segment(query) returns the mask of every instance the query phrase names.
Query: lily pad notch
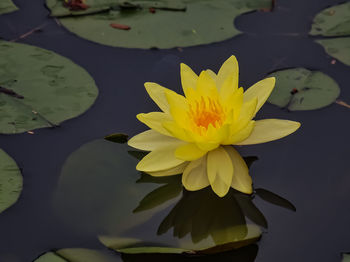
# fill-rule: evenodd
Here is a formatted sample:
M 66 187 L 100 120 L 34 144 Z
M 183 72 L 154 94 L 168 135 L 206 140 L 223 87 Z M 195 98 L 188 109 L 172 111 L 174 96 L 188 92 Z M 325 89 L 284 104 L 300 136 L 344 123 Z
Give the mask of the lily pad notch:
M 313 21 L 312 27 L 309 34 L 313 36 L 322 36 L 328 38 L 322 39 L 316 39 L 315 42 L 322 45 L 328 55 L 335 58 L 340 61 L 346 65 L 350 66 L 350 1 L 342 4 L 333 6 L 325 9 L 316 15 Z

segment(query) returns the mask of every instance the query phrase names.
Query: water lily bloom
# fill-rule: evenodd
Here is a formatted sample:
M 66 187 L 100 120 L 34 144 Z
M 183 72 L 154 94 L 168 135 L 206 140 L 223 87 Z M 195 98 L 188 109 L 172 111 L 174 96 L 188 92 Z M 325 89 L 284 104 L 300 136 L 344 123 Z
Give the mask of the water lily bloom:
M 182 64 L 180 69 L 182 86 L 185 97 L 155 83 L 145 83 L 145 87 L 149 95 L 163 112 L 142 113 L 137 115 L 138 120 L 147 125 L 150 129 L 131 138 L 128 143 L 132 147 L 150 152 L 138 163 L 136 169 L 147 173 L 153 176 L 168 176 L 182 173 L 182 182 L 185 188 L 190 191 L 200 190 L 210 185 L 215 193 L 221 197 L 225 196 L 231 187 L 244 193 L 251 194 L 253 190 L 248 168 L 245 162 L 233 145 L 247 145 L 263 143 L 279 139 L 293 133 L 300 127 L 300 123 L 292 121 L 275 119 L 253 120 L 256 114 L 266 101 L 275 86 L 275 78 L 271 77 L 259 81 L 244 92 L 242 87 L 238 86 L 238 63 L 235 57 L 231 56 L 222 66 L 217 74 L 210 70 L 202 71 L 198 77 L 187 65 Z

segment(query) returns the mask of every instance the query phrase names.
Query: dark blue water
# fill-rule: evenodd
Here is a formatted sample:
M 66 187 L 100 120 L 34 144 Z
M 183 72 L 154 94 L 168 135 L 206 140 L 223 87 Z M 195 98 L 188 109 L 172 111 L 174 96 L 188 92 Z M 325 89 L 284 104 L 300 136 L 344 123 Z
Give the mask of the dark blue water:
M 350 102 L 350 79 L 349 68 L 339 62 L 333 65 L 321 46 L 315 43 L 307 34 L 310 29 L 313 16 L 327 6 L 343 2 L 338 0 L 279 0 L 273 13 L 252 13 L 241 16 L 236 21 L 237 27 L 245 33 L 232 39 L 215 44 L 186 48 L 181 53 L 178 49 L 164 50 L 142 50 L 108 47 L 86 41 L 70 33 L 50 18 L 42 0 L 32 1 L 18 0 L 14 1 L 21 10 L 0 17 L 0 37 L 6 40 L 12 40 L 40 25 L 44 25 L 43 30 L 18 41 L 51 50 L 69 58 L 87 70 L 95 80 L 100 90 L 100 95 L 93 107 L 79 118 L 67 121 L 57 128 L 36 130 L 34 135 L 27 134 L 0 136 L 0 146 L 12 156 L 23 170 L 24 189 L 18 203 L 0 215 L 0 261 L 31 261 L 40 254 L 54 248 L 73 247 L 85 247 L 94 248 L 102 246 L 93 235 L 84 234 L 72 230 L 55 217 L 52 208 L 52 194 L 56 187 L 61 168 L 68 155 L 87 142 L 115 132 L 123 132 L 132 135 L 145 130 L 145 126 L 135 120 L 136 113 L 156 110 L 155 106 L 147 96 L 142 84 L 147 81 L 157 82 L 180 92 L 179 62 L 184 62 L 192 67 L 196 72 L 208 68 L 215 70 L 232 54 L 236 55 L 240 64 L 240 85 L 246 88 L 275 70 L 290 67 L 304 67 L 325 72 L 338 82 L 342 91 L 340 99 Z M 284 139 L 266 144 L 246 147 L 242 151 L 244 155 L 257 155 L 260 159 L 251 170 L 255 186 L 268 189 L 290 200 L 298 208 L 295 213 L 256 199 L 256 203 L 269 221 L 269 227 L 259 244 L 256 262 L 283 261 L 287 262 L 304 261 L 340 261 L 340 252 L 350 251 L 350 211 L 348 202 L 350 198 L 350 168 L 347 162 L 350 151 L 349 142 L 350 126 L 349 121 L 350 109 L 335 104 L 320 110 L 304 112 L 288 112 L 267 104 L 260 111 L 258 118 L 283 118 L 301 122 L 302 126 L 296 133 Z M 251 252 L 257 252 L 254 246 Z

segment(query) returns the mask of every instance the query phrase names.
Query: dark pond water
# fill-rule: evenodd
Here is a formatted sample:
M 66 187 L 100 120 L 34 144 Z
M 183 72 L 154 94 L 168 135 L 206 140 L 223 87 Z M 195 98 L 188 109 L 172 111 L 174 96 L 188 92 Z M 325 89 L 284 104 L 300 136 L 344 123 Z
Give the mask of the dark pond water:
M 32 261 L 40 254 L 54 248 L 75 247 L 102 248 L 94 234 L 72 229 L 55 216 L 52 207 L 52 197 L 58 182 L 61 168 L 68 156 L 82 145 L 111 133 L 122 132 L 133 135 L 146 128 L 134 118 L 137 113 L 157 110 L 146 94 L 142 84 L 147 81 L 156 82 L 180 92 L 179 71 L 179 62 L 184 62 L 198 72 L 206 68 L 217 70 L 223 61 L 232 54 L 236 55 L 240 64 L 240 82 L 243 87 L 247 87 L 265 77 L 267 73 L 279 69 L 300 66 L 325 72 L 338 82 L 342 91 L 340 99 L 350 101 L 350 68 L 338 62 L 333 65 L 329 56 L 307 35 L 314 15 L 327 6 L 343 2 L 334 0 L 279 0 L 273 13 L 252 13 L 241 16 L 236 21 L 237 27 L 245 33 L 232 39 L 215 44 L 188 48 L 165 50 L 142 50 L 106 47 L 80 39 L 59 26 L 50 18 L 42 0 L 33 1 L 17 0 L 19 11 L 0 17 L 0 37 L 6 40 L 14 39 L 40 25 L 44 25 L 42 31 L 19 41 L 52 50 L 72 60 L 83 67 L 93 76 L 100 90 L 100 95 L 95 104 L 88 112 L 78 118 L 65 122 L 59 128 L 36 130 L 34 135 L 26 134 L 0 137 L 0 146 L 12 156 L 23 170 L 24 189 L 18 203 L 0 215 L 0 261 Z M 283 118 L 301 122 L 302 126 L 296 133 L 284 139 L 266 144 L 244 147 L 241 151 L 243 155 L 257 155 L 259 159 L 250 170 L 256 188 L 265 188 L 286 198 L 296 206 L 296 212 L 274 206 L 257 198 L 254 202 L 264 214 L 269 225 L 258 245 L 247 247 L 245 253 L 256 255 L 256 262 L 287 261 L 320 261 L 335 262 L 340 261 L 340 252 L 350 251 L 350 210 L 349 206 L 350 192 L 350 168 L 347 162 L 350 150 L 348 137 L 350 133 L 349 109 L 335 104 L 320 110 L 289 113 L 267 103 L 259 113 L 258 118 Z M 235 261 L 237 254 L 227 254 L 214 259 L 220 261 Z M 158 255 L 158 260 L 163 261 L 170 258 Z M 155 258 L 142 255 L 141 260 Z M 182 257 L 170 256 L 180 262 Z

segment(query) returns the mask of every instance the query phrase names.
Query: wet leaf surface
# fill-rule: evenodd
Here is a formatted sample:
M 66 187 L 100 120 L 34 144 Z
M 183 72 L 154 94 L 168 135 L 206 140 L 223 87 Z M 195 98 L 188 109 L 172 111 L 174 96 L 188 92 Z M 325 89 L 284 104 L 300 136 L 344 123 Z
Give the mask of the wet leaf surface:
M 92 41 L 106 45 L 121 47 L 136 48 L 167 48 L 191 46 L 211 43 L 226 40 L 240 33 L 241 32 L 234 27 L 233 22 L 236 17 L 244 13 L 260 9 L 270 9 L 272 6 L 272 0 L 218 0 L 214 1 L 206 0 L 198 0 L 168 1 L 164 0 L 154 1 L 145 1 L 87 0 L 86 2 L 90 7 L 89 9 L 72 13 L 62 6 L 62 0 L 47 0 L 47 5 L 52 11 L 52 15 L 60 17 L 60 22 L 70 31 L 82 37 Z M 111 24 L 125 25 L 129 30 L 116 30 Z M 203 19 L 204 16 L 209 19 Z
M 0 213 L 2 212 L 17 202 L 22 190 L 23 181 L 21 173 L 15 161 L 8 155 L 4 151 L 0 149 Z
M 3 14 L 12 12 L 18 10 L 17 6 L 10 0 L 1 0 L 0 3 L 0 15 Z
M 38 128 L 49 127 L 53 127 L 68 119 L 73 118 L 85 112 L 94 102 L 98 94 L 98 90 L 94 81 L 86 71 L 68 59 L 58 55 L 53 52 L 33 46 L 3 41 L 0 42 L 0 133 L 5 134 L 9 134 L 20 133 Z
M 286 108 L 291 111 L 302 110 L 312 110 L 321 108 L 330 105 L 336 100 L 340 93 L 340 89 L 337 83 L 329 76 L 319 71 L 311 71 L 304 68 L 294 68 L 273 72 L 270 76 L 276 77 L 276 85 L 268 101 L 269 102 L 282 108 Z

